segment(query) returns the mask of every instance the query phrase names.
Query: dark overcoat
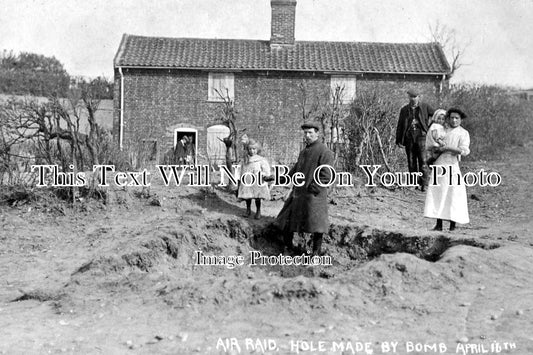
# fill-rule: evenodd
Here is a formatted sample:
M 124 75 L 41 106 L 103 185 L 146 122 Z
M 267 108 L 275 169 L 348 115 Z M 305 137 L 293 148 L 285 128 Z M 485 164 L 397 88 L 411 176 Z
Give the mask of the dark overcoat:
M 321 233 L 327 233 L 329 229 L 327 192 L 327 187 L 322 187 L 318 185 L 314 177 L 314 173 L 320 165 L 328 165 L 333 169 L 334 159 L 334 153 L 323 144 L 317 140 L 304 148 L 300 153 L 296 165 L 290 170 L 289 175 L 292 176 L 297 172 L 303 173 L 305 177 L 305 183 L 301 187 L 294 186 L 290 196 L 286 201 L 276 220 L 275 224 L 282 230 L 290 232 Z M 322 168 L 316 178 L 324 184 L 328 183 L 332 177 L 331 169 L 327 168 Z
M 409 128 L 411 124 L 410 116 L 409 114 L 410 106 L 411 105 L 407 104 L 400 109 L 399 117 L 398 122 L 396 133 L 396 144 L 406 145 L 407 142 L 405 141 L 406 133 Z M 419 102 L 418 106 L 415 110 L 415 114 L 419 116 L 422 131 L 424 136 L 427 133 L 428 127 L 429 118 L 433 115 L 434 111 L 432 107 L 427 104 L 423 102 Z
M 186 164 L 187 148 L 184 143 L 180 140 L 179 140 L 176 145 L 174 152 L 174 163 L 177 164 Z

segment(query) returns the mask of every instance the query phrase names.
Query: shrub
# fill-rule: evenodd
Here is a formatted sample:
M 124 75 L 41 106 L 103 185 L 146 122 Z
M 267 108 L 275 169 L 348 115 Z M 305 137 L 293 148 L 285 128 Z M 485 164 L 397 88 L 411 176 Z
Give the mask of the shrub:
M 471 159 L 487 159 L 500 156 L 504 148 L 522 145 L 533 138 L 533 107 L 532 103 L 510 95 L 505 88 L 498 86 L 467 84 L 459 84 L 451 86 L 444 96 L 443 101 L 443 108 L 458 107 L 467 112 L 468 118 L 464 120 L 462 126 L 469 131 L 471 139 Z
M 533 139 L 533 103 L 518 98 L 509 94 L 509 90 L 499 86 L 465 84 L 451 85 L 442 95 L 443 108 L 457 107 L 463 109 L 469 117 L 463 121 L 463 127 L 469 131 L 471 139 L 471 159 L 485 159 L 498 158 L 506 154 L 509 148 L 522 145 Z M 361 92 L 353 102 L 348 116 L 344 119 L 345 137 L 341 167 L 349 171 L 355 171 L 358 164 L 380 164 L 392 171 L 399 171 L 406 166 L 404 151 L 395 147 L 395 133 L 400 106 L 397 100 L 382 89 L 375 89 Z
M 399 108 L 395 102 L 386 93 L 378 89 L 373 90 L 369 90 L 359 94 L 352 104 L 348 116 L 345 120 L 345 129 L 346 139 L 344 151 L 344 160 L 343 169 L 350 171 L 356 171 L 357 166 L 363 164 L 380 164 L 385 166 L 389 170 L 398 170 L 399 157 L 398 150 L 395 145 L 395 137 L 397 118 Z

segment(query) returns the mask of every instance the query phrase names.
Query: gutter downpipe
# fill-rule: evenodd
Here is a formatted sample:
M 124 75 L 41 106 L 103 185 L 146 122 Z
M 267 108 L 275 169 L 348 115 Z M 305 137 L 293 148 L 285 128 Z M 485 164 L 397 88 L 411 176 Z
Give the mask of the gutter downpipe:
M 439 96 L 438 102 L 439 100 L 439 105 L 442 105 L 442 99 L 444 87 L 445 81 L 446 83 L 447 74 L 443 74 L 440 82 L 439 93 L 438 98 Z
M 119 110 L 120 114 L 119 123 L 119 148 L 121 152 L 123 148 L 123 135 L 124 117 L 124 113 L 123 115 L 124 109 L 124 78 L 122 70 L 122 67 L 119 66 L 118 69 L 120 76 L 120 106 Z

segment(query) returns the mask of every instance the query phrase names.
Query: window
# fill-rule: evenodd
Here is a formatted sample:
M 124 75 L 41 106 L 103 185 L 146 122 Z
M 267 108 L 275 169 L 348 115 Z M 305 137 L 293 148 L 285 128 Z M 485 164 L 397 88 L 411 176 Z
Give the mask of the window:
M 331 89 L 330 102 L 333 102 L 334 98 L 334 95 L 339 95 L 340 102 L 343 104 L 347 104 L 353 101 L 356 95 L 356 80 L 355 76 L 343 76 L 331 75 Z
M 208 101 L 215 101 L 222 102 L 223 100 L 221 94 L 224 98 L 228 96 L 232 100 L 234 100 L 234 73 L 209 73 L 208 82 Z

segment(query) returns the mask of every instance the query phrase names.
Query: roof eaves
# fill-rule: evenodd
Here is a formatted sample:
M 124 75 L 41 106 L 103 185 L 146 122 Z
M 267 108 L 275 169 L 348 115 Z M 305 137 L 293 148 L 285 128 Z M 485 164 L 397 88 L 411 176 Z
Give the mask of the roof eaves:
M 143 66 L 135 65 L 119 65 L 118 66 L 128 69 L 147 69 L 170 70 L 192 70 L 215 71 L 237 72 L 244 71 L 265 71 L 288 72 L 322 72 L 326 74 L 347 74 L 356 75 L 365 74 L 412 75 L 446 75 L 450 72 L 416 72 L 386 71 L 350 71 L 342 70 L 320 69 L 291 69 L 269 68 L 226 68 L 204 67 L 186 67 L 164 66 L 153 66 L 147 65 Z
M 411 72 L 389 71 L 359 71 L 355 72 L 341 71 L 325 71 L 325 74 L 336 74 L 340 73 L 345 74 L 362 74 L 360 75 L 369 74 L 377 74 L 398 75 L 446 75 L 449 73 L 447 72 Z

